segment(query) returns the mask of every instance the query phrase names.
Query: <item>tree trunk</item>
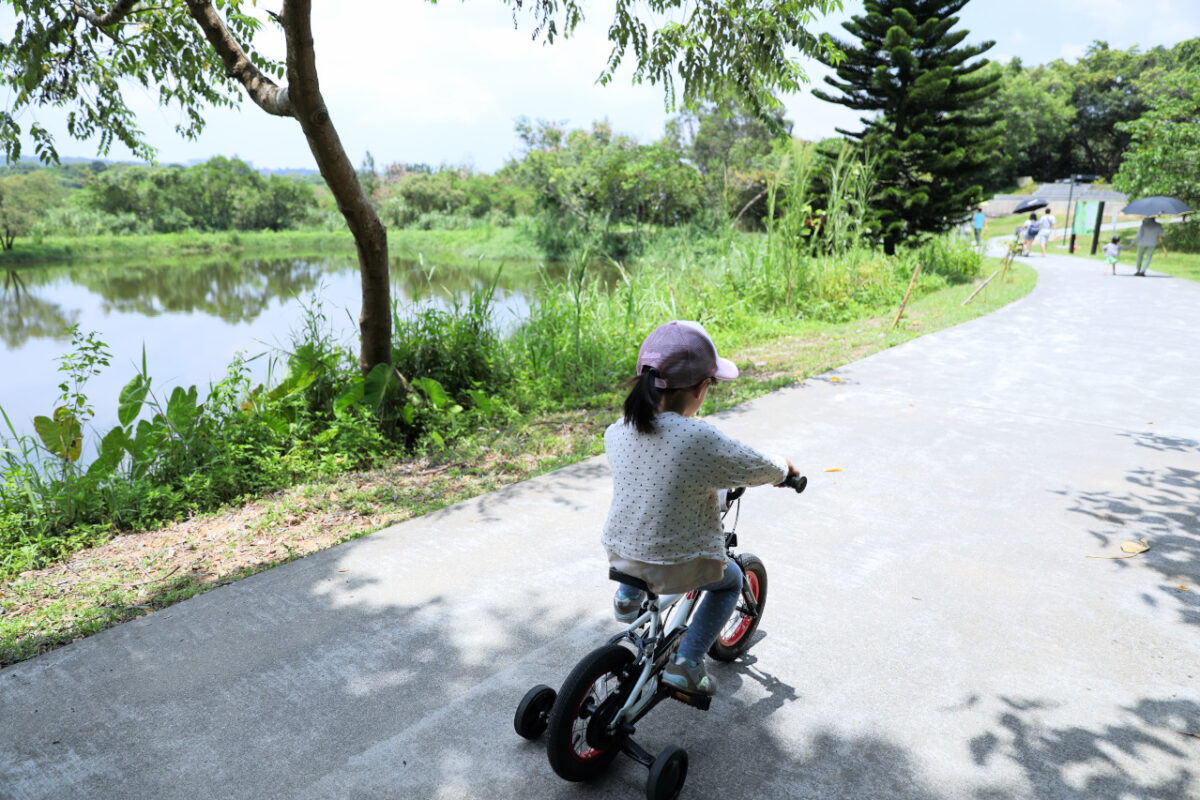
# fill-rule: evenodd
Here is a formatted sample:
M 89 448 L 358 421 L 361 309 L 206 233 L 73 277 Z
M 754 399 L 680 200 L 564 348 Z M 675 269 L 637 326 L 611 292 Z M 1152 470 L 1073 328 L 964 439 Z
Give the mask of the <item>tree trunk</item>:
M 354 237 L 358 254 L 361 278 L 362 309 L 359 321 L 361 338 L 360 367 L 365 373 L 378 363 L 391 363 L 391 313 L 388 250 L 386 229 L 363 191 L 354 168 L 346 154 L 331 120 L 319 88 L 311 26 L 311 0 L 285 0 L 280 15 L 287 46 L 288 95 L 321 173 Z

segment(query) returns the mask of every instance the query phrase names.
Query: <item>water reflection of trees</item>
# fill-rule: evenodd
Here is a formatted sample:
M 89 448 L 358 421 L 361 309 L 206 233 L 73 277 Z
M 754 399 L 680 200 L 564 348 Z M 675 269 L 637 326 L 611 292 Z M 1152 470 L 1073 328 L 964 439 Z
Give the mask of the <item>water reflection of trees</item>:
M 104 310 L 153 316 L 165 313 L 202 313 L 232 324 L 247 322 L 256 318 L 276 300 L 312 291 L 331 267 L 323 261 L 292 259 L 267 260 L 219 261 L 162 267 L 147 266 L 89 267 L 72 271 L 72 281 L 102 297 Z
M 77 321 L 79 314 L 77 310 L 66 311 L 58 304 L 44 299 L 30 291 L 20 271 L 9 269 L 5 271 L 0 296 L 0 338 L 9 349 L 16 349 L 32 338 L 45 338 L 68 339 L 64 331 Z
M 62 338 L 65 329 L 79 320 L 81 309 L 68 309 L 38 296 L 37 289 L 69 281 L 100 297 L 102 310 L 151 317 L 166 313 L 200 313 L 233 325 L 252 321 L 274 304 L 320 292 L 318 287 L 331 275 L 357 274 L 357 261 L 352 255 L 320 257 L 257 259 L 199 258 L 163 263 L 120 264 L 104 263 L 65 267 L 40 267 L 6 271 L 0 301 L 0 336 L 7 348 L 14 348 L 33 338 Z M 496 263 L 436 264 L 410 260 L 392 259 L 393 298 L 401 305 L 409 301 L 462 299 L 491 284 L 499 272 L 498 289 L 509 292 L 529 289 L 540 279 L 535 265 L 507 264 L 501 269 Z

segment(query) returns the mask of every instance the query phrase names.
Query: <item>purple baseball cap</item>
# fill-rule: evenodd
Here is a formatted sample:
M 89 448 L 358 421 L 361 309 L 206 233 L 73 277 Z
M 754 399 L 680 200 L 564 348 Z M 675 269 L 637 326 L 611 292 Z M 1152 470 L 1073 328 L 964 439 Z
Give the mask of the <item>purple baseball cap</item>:
M 654 368 L 657 372 L 655 384 L 658 389 L 691 387 L 708 378 L 731 380 L 738 377 L 739 371 L 734 363 L 718 356 L 714 343 L 703 327 L 697 322 L 676 320 L 661 325 L 648 335 L 641 345 L 638 356 L 636 374 L 640 375 L 648 368 Z

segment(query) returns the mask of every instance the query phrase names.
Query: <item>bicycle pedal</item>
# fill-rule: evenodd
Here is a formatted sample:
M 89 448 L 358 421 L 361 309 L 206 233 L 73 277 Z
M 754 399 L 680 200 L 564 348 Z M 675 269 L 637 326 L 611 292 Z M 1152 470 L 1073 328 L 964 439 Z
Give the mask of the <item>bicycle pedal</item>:
M 711 702 L 711 696 L 690 693 L 671 688 L 666 690 L 666 694 L 671 698 L 690 706 L 703 710 L 709 710 Z

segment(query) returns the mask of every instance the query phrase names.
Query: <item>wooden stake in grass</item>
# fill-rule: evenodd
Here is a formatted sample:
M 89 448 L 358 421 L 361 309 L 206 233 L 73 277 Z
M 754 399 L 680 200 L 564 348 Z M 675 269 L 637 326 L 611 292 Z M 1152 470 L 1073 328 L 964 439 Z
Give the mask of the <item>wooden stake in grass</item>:
M 960 304 L 963 306 L 967 305 L 978 293 L 982 291 L 1001 270 L 1001 268 L 999 268 L 991 274 L 973 293 Z
M 1002 263 L 1001 280 L 1002 280 L 1007 276 L 1008 269 L 1016 255 L 1019 245 L 1015 240 L 1009 246 Z
M 894 329 L 898 323 L 901 317 L 914 287 L 921 268 L 919 262 L 915 268 L 907 290 L 902 301 L 902 303 L 892 324 L 891 328 Z

